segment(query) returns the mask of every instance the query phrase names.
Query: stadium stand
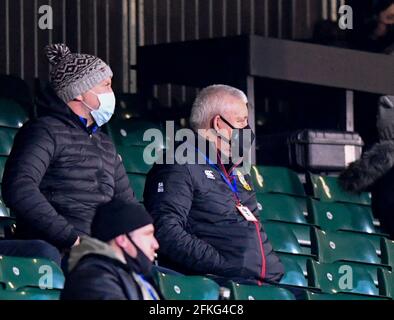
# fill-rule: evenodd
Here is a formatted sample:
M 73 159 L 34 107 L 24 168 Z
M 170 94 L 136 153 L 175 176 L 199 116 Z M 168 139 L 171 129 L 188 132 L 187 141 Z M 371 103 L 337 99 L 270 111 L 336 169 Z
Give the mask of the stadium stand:
M 297 173 L 285 167 L 275 167 L 253 166 L 251 174 L 259 205 L 260 220 L 268 235 L 274 249 L 282 260 L 286 271 L 280 285 L 257 287 L 230 282 L 226 286 L 231 292 L 230 299 L 241 300 L 294 300 L 294 296 L 286 287 L 304 288 L 305 300 L 369 300 L 393 298 L 394 242 L 388 239 L 386 235 L 380 233 L 371 211 L 369 194 L 351 195 L 340 189 L 336 178 L 308 173 L 306 177 L 307 185 L 305 189 Z M 25 300 L 50 300 L 59 298 L 59 293 L 63 285 L 64 277 L 60 269 L 50 261 L 2 256 L 0 260 L 0 299 Z M 143 141 L 143 135 L 146 129 L 154 128 L 163 132 L 163 126 L 141 119 L 118 117 L 109 123 L 106 129 L 113 140 L 122 158 L 137 199 L 141 201 L 145 182 L 145 177 L 151 166 L 146 164 L 143 158 L 144 152 L 149 152 L 152 157 L 158 156 L 157 150 L 144 150 L 151 141 Z M 164 299 L 200 300 L 221 298 L 221 287 L 209 278 L 197 276 L 178 276 L 157 272 L 155 279 Z M 25 110 L 10 100 L 0 99 L 0 176 L 17 130 L 28 119 Z M 0 237 L 7 237 L 6 230 L 15 227 L 15 221 L 1 200 L 0 194 Z M 43 290 L 38 287 L 40 274 L 38 268 L 50 265 L 55 275 L 52 289 Z M 354 286 L 350 289 L 337 287 L 342 275 L 341 270 L 349 265 L 353 271 Z M 162 150 L 166 145 L 164 140 Z

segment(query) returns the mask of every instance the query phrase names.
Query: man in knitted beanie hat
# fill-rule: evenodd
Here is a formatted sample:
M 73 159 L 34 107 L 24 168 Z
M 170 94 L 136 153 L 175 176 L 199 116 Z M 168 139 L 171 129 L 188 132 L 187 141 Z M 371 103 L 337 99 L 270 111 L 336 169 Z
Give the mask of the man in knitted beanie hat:
M 82 237 L 81 244 L 71 250 L 69 262 L 69 271 L 62 294 L 61 299 L 70 300 L 155 300 L 159 298 L 155 290 L 148 281 L 155 256 L 155 253 L 159 246 L 154 236 L 153 220 L 141 204 L 128 203 L 118 200 L 114 200 L 99 207 L 96 215 L 92 223 L 92 237 Z
M 91 223 L 98 206 L 115 198 L 128 202 L 134 201 L 134 195 L 129 183 L 122 161 L 109 137 L 101 131 L 100 127 L 108 121 L 114 112 L 115 98 L 111 86 L 112 71 L 109 66 L 100 59 L 91 55 L 74 53 L 64 44 L 56 44 L 45 47 L 45 53 L 52 66 L 48 85 L 39 92 L 36 103 L 38 118 L 27 122 L 16 136 L 11 153 L 6 164 L 2 185 L 2 195 L 6 204 L 17 217 L 17 237 L 25 239 L 41 239 L 56 247 L 62 252 L 67 252 L 71 247 L 79 244 L 80 235 L 90 235 Z
M 94 121 L 100 127 L 110 120 L 115 108 L 115 97 L 111 87 L 111 79 L 113 74 L 109 66 L 105 64 L 102 60 L 92 55 L 71 53 L 68 47 L 63 44 L 54 44 L 46 47 L 46 54 L 48 59 L 52 66 L 52 70 L 50 74 L 50 82 L 57 95 L 77 114 L 87 119 L 87 125 L 90 126 Z

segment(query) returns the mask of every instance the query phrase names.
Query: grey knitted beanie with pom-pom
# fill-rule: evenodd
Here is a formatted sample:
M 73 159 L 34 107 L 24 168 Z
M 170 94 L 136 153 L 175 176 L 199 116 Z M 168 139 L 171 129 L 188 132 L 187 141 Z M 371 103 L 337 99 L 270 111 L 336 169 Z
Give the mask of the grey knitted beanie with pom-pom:
M 50 73 L 50 82 L 57 95 L 66 103 L 74 99 L 79 95 L 88 91 L 101 82 L 106 79 L 113 76 L 113 74 L 109 66 L 100 59 L 94 56 L 86 54 L 71 53 L 70 49 L 64 44 L 52 44 L 45 47 L 46 56 L 52 66 L 52 69 Z

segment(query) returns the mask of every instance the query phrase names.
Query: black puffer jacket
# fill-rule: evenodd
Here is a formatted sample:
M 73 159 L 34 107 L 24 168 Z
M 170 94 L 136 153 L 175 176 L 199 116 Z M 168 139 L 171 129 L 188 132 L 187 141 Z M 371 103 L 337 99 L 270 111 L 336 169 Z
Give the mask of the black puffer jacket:
M 107 135 L 98 130 L 93 134 L 61 99 L 60 100 L 48 86 L 38 99 L 38 110 L 40 117 L 25 124 L 16 136 L 10 156 L 6 164 L 2 186 L 2 195 L 7 206 L 15 213 L 17 220 L 17 237 L 27 239 L 41 239 L 47 241 L 60 249 L 71 247 L 79 235 L 90 234 L 90 225 L 97 207 L 115 197 L 121 198 L 127 201 L 133 201 L 134 197 L 123 165 L 117 153 L 113 144 Z
M 232 192 L 219 173 L 207 163 L 204 164 L 155 164 L 148 175 L 144 193 L 144 202 L 149 212 L 153 215 L 157 238 L 160 244 L 159 261 L 162 265 L 169 267 L 186 274 L 211 274 L 239 281 L 250 281 L 257 283 L 264 281 L 279 281 L 283 274 L 284 268 L 274 251 L 260 222 L 254 223 L 245 220 L 236 208 L 236 203 Z M 258 218 L 257 202 L 254 191 L 241 183 L 240 178 L 235 175 L 240 200 Z M 246 182 L 252 187 L 250 176 L 245 175 Z M 211 144 L 207 147 L 214 148 Z
M 132 271 L 132 269 L 119 259 L 114 250 L 108 245 L 96 239 L 88 237 L 82 237 L 81 244 L 71 250 L 70 257 L 68 263 L 68 273 L 66 277 L 64 288 L 61 295 L 61 300 L 158 300 L 159 296 L 153 287 L 139 275 Z

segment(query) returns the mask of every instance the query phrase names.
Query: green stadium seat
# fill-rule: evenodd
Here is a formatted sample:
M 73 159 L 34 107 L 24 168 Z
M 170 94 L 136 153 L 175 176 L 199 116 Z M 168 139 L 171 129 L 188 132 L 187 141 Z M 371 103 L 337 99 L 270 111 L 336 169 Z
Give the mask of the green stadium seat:
M 0 196 L 0 218 L 3 217 L 9 217 L 10 213 L 9 215 L 9 211 L 8 209 L 5 205 L 2 198 L 1 199 L 1 194 Z
M 283 262 L 282 258 L 283 259 L 289 259 L 298 265 L 300 269 L 296 268 L 296 270 L 300 270 L 301 269 L 303 274 L 306 279 L 308 275 L 307 272 L 307 261 L 314 258 L 315 257 L 313 257 L 309 255 L 296 254 L 292 254 L 280 252 L 276 252 L 276 253 Z M 289 269 L 287 270 L 292 270 L 290 269 Z
M 6 206 L 2 198 L 1 189 L 1 183 L 0 186 L 0 218 L 3 217 L 8 217 L 10 216 L 10 212 L 8 208 Z
M 130 184 L 135 194 L 136 199 L 141 202 L 142 200 L 143 202 L 143 195 L 145 184 L 146 179 L 146 175 L 140 174 L 128 174 L 128 179 L 129 177 Z
M 305 197 L 305 191 L 303 185 L 300 180 L 297 174 L 293 171 L 289 169 L 282 167 L 258 166 L 253 166 L 251 170 L 251 175 L 253 183 L 256 193 L 276 193 L 287 194 L 296 196 Z
M 24 108 L 16 102 L 12 100 L 0 98 L 0 127 L 16 128 L 20 128 L 28 119 L 27 113 Z
M 159 155 L 157 152 L 151 149 L 148 149 L 144 146 L 117 146 L 117 150 L 122 158 L 123 162 L 126 172 L 130 173 L 147 174 L 156 160 Z M 144 158 L 144 151 L 147 158 L 145 162 Z M 148 161 L 152 164 L 146 162 Z
M 308 199 L 309 212 L 311 216 L 311 222 L 326 231 L 341 231 L 339 230 L 361 232 L 370 234 L 377 233 L 373 223 L 373 216 L 370 207 L 361 205 L 329 202 L 323 202 L 311 199 Z
M 276 221 L 263 221 L 262 224 L 264 229 L 267 233 L 268 237 L 273 245 L 274 250 L 287 253 L 300 254 L 304 254 L 311 255 L 311 238 L 310 236 L 312 227 L 309 225 L 295 224 Z
M 7 160 L 7 157 L 4 157 L 0 156 L 0 184 L 1 184 L 3 176 L 5 164 Z
M 311 260 L 307 262 L 309 286 L 317 288 L 321 290 L 325 293 L 336 293 L 340 292 L 345 293 L 354 293 L 378 296 L 379 294 L 379 290 L 369 272 L 365 270 L 362 266 L 348 265 L 343 262 L 338 262 L 330 264 L 321 263 L 319 262 Z
M 50 286 L 50 289 L 62 289 L 64 284 L 64 277 L 62 272 L 58 266 L 54 262 L 44 259 L 25 258 L 4 256 L 0 256 L 0 284 L 2 284 L 6 290 L 14 291 L 19 290 L 23 290 L 26 288 L 41 288 L 41 286 Z
M 0 300 L 59 300 L 60 296 L 61 290 L 45 290 L 37 288 L 26 288 L 26 289 L 14 291 L 4 290 L 0 290 Z
M 14 218 L 8 217 L 0 217 L 0 239 L 5 238 L 10 238 L 15 234 L 16 226 L 16 221 Z
M 159 272 L 157 272 L 155 276 L 161 293 L 166 300 L 219 300 L 220 288 L 218 284 L 212 280 L 201 276 L 181 276 L 166 274 Z
M 371 205 L 371 197 L 370 193 L 362 193 L 360 194 L 345 192 L 338 183 L 338 177 L 316 175 L 310 173 L 308 174 L 309 182 L 312 187 L 313 192 L 313 196 L 318 199 L 325 202 L 343 202 L 359 204 L 364 205 Z
M 318 260 L 325 263 L 332 263 L 338 261 L 350 261 L 368 264 L 380 265 L 381 261 L 377 254 L 376 249 L 373 242 L 359 234 L 346 232 L 327 232 L 319 230 L 314 230 L 311 235 L 312 237 L 312 253 L 318 256 Z
M 394 272 L 394 241 L 387 239 L 383 238 L 381 239 L 382 255 L 382 263 L 391 267 Z
M 380 294 L 391 298 L 394 299 L 394 270 L 391 272 L 387 270 L 383 269 L 379 269 L 378 274 L 378 279 L 380 290 Z
M 306 216 L 308 215 L 306 200 L 305 198 L 279 194 L 266 193 L 268 194 L 256 194 L 259 210 L 260 219 L 264 221 L 266 220 L 281 221 L 294 223 L 307 224 Z
M 368 300 L 382 300 L 385 298 L 380 297 L 363 295 L 357 294 L 346 294 L 342 293 L 332 294 L 316 293 L 308 291 L 306 294 L 305 300 L 313 301 L 316 300 Z
M 266 286 L 259 286 L 243 285 L 233 282 L 229 282 L 228 286 L 230 287 L 231 293 L 231 298 L 234 300 L 295 300 L 294 295 L 289 291 L 283 288 L 276 287 L 270 286 L 264 285 Z
M 299 254 L 303 254 L 303 250 L 298 242 L 297 238 L 293 233 L 289 233 L 287 228 L 279 224 L 270 223 L 266 223 L 262 225 L 266 232 L 272 246 L 275 251 L 286 253 Z
M 280 259 L 283 265 L 284 265 L 285 273 L 283 277 L 280 282 L 280 284 L 290 285 L 292 286 L 307 287 L 308 285 L 307 280 L 305 277 L 303 270 L 299 264 L 293 259 L 289 256 L 280 256 Z
M 152 129 L 159 130 L 156 132 L 161 132 L 162 141 L 157 140 L 163 148 L 166 144 L 166 138 L 163 127 L 159 124 L 144 120 L 131 118 L 132 119 L 119 119 L 113 118 L 109 123 L 107 127 L 108 133 L 111 138 L 117 146 L 123 145 L 126 146 L 134 146 L 138 145 L 141 146 L 145 146 L 153 142 L 153 139 L 154 138 L 149 137 L 152 141 L 144 141 L 144 134 L 147 130 Z
M 0 156 L 8 156 L 10 153 L 13 143 L 14 138 L 17 131 L 17 129 L 11 128 L 0 127 Z

